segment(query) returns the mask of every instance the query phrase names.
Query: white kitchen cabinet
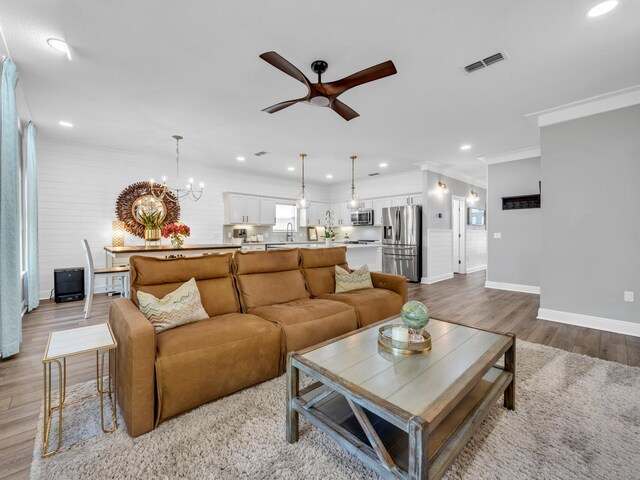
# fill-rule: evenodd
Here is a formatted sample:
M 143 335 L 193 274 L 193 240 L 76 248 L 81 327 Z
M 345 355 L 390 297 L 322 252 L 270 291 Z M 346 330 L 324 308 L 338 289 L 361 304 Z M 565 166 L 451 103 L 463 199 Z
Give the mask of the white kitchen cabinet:
M 421 194 L 414 194 L 413 196 L 412 194 L 409 198 L 410 205 L 422 205 L 423 203 L 423 195 Z
M 245 197 L 245 216 L 246 218 L 245 223 L 250 224 L 256 224 L 260 223 L 260 199 L 256 197 Z
M 423 201 L 422 200 L 422 194 L 411 194 L 413 195 L 408 195 L 396 197 L 392 197 L 392 206 L 397 206 L 418 205 L 422 205 Z
M 327 210 L 330 210 L 330 205 L 325 203 L 318 203 L 312 202 L 308 209 L 300 214 L 300 226 L 322 226 L 325 222 L 325 218 Z
M 383 212 L 383 208 L 392 207 L 392 198 L 382 198 L 373 200 L 374 220 L 374 225 L 381 226 L 383 225 L 382 216 Z
M 224 194 L 224 224 L 258 224 L 260 221 L 260 199 L 257 197 L 246 196 L 237 194 Z
M 309 218 L 313 223 L 310 224 L 310 226 L 321 226 L 325 224 L 326 220 L 326 214 L 329 209 L 330 211 L 330 205 L 326 203 L 316 203 L 315 207 L 314 215 Z
M 265 251 L 266 247 L 264 244 L 258 245 L 244 244 L 240 247 L 242 252 L 255 251 Z
M 401 196 L 399 197 L 394 197 L 390 200 L 392 200 L 392 206 L 404 206 L 409 205 L 409 197 L 407 196 Z
M 351 225 L 351 210 L 344 201 L 339 203 L 333 204 L 330 205 L 330 209 L 333 213 L 334 223 L 335 226 L 346 226 Z
M 235 195 L 231 194 L 225 196 L 224 200 L 225 212 L 225 224 L 239 224 L 244 223 L 244 196 L 240 195 Z
M 275 225 L 276 221 L 276 202 L 274 199 L 260 198 L 260 225 Z

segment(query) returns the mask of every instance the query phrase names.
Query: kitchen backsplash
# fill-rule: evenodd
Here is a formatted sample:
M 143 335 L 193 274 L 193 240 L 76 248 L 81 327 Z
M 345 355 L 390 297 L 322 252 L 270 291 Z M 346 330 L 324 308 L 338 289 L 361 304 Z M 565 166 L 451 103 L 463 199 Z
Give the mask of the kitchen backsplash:
M 335 239 L 339 241 L 345 240 L 345 235 L 348 235 L 348 240 L 381 240 L 382 236 L 382 227 L 376 226 L 341 226 L 335 228 L 337 234 Z M 253 235 L 264 235 L 264 242 L 278 242 L 286 240 L 286 232 L 273 232 L 273 227 L 269 226 L 257 226 L 245 225 L 229 226 L 227 225 L 223 227 L 223 234 L 226 241 L 230 241 L 233 235 L 233 228 L 239 228 L 246 229 L 247 233 L 247 240 Z M 297 231 L 294 231 L 294 241 L 307 241 L 307 227 L 299 227 Z M 324 227 L 316 227 L 317 229 L 319 240 L 322 240 L 324 233 Z

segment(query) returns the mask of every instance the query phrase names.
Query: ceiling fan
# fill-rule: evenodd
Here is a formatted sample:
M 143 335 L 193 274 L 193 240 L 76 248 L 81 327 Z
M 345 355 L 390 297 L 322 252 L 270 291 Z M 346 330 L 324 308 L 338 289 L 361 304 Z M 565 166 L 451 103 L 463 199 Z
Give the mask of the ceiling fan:
M 308 90 L 307 96 L 278 103 L 262 110 L 269 113 L 274 113 L 300 102 L 305 102 L 315 106 L 331 108 L 343 118 L 348 121 L 360 115 L 336 97 L 354 87 L 398 73 L 395 66 L 390 60 L 358 72 L 339 80 L 333 82 L 323 83 L 321 77 L 328 67 L 327 61 L 317 60 L 311 64 L 312 71 L 318 75 L 318 83 L 311 83 L 305 75 L 287 60 L 275 52 L 271 51 L 261 54 L 260 58 L 304 84 Z

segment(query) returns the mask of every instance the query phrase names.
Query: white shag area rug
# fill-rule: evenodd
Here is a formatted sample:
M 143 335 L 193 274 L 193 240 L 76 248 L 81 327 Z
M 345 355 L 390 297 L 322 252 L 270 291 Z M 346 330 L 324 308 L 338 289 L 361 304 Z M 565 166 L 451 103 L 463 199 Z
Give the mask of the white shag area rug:
M 378 479 L 373 472 L 301 417 L 301 435 L 297 444 L 288 444 L 284 439 L 285 409 L 285 380 L 283 376 L 200 407 L 163 424 L 157 429 L 136 439 L 128 437 L 122 420 L 116 433 L 104 434 L 100 430 L 97 397 L 65 409 L 63 446 L 59 454 L 42 460 L 42 414 L 40 418 L 30 479 L 150 479 L 154 478 L 231 479 Z M 525 342 L 517 341 L 517 410 L 509 412 L 498 403 L 446 474 L 445 479 L 640 479 L 640 369 Z M 68 389 L 69 401 L 94 393 L 95 383 L 89 382 Z

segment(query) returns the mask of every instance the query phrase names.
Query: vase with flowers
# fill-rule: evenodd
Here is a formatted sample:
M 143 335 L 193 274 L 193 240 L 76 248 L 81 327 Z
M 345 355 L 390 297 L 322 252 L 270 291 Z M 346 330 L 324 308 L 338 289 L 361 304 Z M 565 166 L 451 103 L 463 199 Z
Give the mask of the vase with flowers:
M 170 238 L 171 243 L 174 248 L 180 248 L 183 246 L 185 238 L 190 236 L 190 227 L 186 225 L 179 223 L 172 223 L 166 225 L 163 230 L 162 234 L 164 238 Z
M 334 226 L 333 213 L 329 210 L 327 210 L 325 216 L 324 232 L 325 244 L 326 247 L 331 247 L 333 240 L 335 236 Z

